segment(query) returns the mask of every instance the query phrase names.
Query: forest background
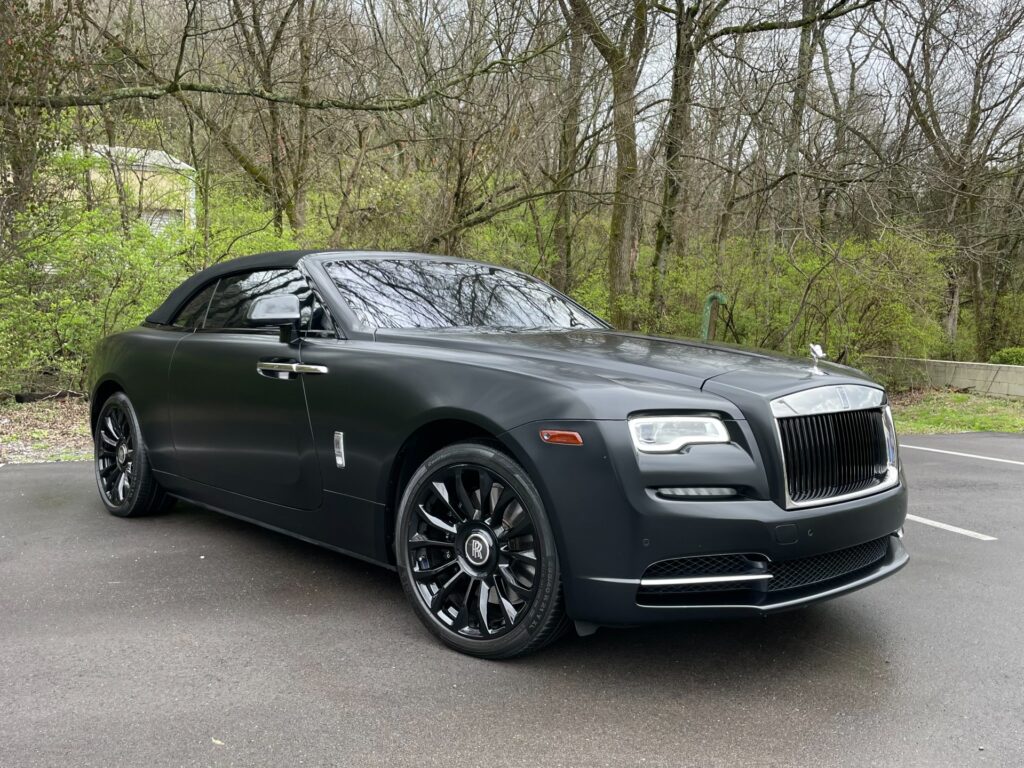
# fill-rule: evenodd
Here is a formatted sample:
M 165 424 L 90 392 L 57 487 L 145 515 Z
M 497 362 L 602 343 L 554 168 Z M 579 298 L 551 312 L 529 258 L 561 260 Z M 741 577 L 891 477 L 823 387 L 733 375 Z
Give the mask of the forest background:
M 808 342 L 821 343 L 835 360 L 856 364 L 866 354 L 1023 363 L 1024 329 L 1024 0 L 764 0 L 615 0 L 0 0 L 0 361 L 0 394 L 40 387 L 80 390 L 92 347 L 101 336 L 138 323 L 186 275 L 222 260 L 264 250 L 299 247 L 410 250 L 449 254 L 517 267 L 553 283 L 622 329 L 672 336 L 699 336 L 705 320 L 712 339 L 803 355 Z

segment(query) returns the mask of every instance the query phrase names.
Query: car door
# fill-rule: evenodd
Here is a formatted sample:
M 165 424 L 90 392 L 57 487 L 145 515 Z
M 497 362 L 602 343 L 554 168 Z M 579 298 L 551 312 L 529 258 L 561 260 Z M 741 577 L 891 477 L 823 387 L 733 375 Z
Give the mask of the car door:
M 283 370 L 279 364 L 299 364 L 299 346 L 280 341 L 278 328 L 258 329 L 246 327 L 246 313 L 251 301 L 260 296 L 288 293 L 298 295 L 307 322 L 312 310 L 313 297 L 304 275 L 294 269 L 252 271 L 220 278 L 200 329 L 182 339 L 175 351 L 169 372 L 175 453 L 180 473 L 188 479 L 267 502 L 304 510 L 320 507 L 322 488 L 306 405 L 303 377 L 312 374 Z

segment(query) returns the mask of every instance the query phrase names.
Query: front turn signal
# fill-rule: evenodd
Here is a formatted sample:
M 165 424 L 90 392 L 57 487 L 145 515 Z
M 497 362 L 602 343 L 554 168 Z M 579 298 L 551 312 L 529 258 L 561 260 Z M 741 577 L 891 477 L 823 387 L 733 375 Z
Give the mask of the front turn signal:
M 560 430 L 542 429 L 539 434 L 542 442 L 553 444 L 578 446 L 583 445 L 583 441 L 582 437 L 578 432 L 572 431 Z

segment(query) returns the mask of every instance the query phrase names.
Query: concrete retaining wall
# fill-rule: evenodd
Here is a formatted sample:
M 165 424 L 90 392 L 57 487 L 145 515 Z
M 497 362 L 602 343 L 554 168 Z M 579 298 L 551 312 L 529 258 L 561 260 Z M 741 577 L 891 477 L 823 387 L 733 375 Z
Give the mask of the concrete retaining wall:
M 994 364 L 864 355 L 862 359 L 865 367 L 874 369 L 877 373 L 893 383 L 905 386 L 924 387 L 945 387 L 970 390 L 982 394 L 1024 398 L 1024 366 L 1002 365 Z

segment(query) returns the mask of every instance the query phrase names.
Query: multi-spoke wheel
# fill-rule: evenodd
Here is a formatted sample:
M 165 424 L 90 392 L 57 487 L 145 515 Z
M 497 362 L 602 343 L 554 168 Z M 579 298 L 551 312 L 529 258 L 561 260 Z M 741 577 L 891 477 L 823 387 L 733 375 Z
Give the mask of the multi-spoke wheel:
M 396 548 L 403 584 L 423 622 L 446 643 L 460 651 L 488 658 L 506 658 L 535 650 L 557 637 L 567 624 L 562 607 L 558 561 L 551 529 L 538 494 L 526 471 L 503 453 L 482 444 L 464 443 L 448 447 L 428 458 L 411 479 L 401 500 L 396 529 Z
M 167 498 L 153 477 L 135 413 L 127 396 L 119 392 L 111 396 L 102 406 L 94 428 L 95 462 L 95 473 L 100 496 L 108 510 L 113 514 L 124 517 L 137 516 L 155 511 L 167 503 Z

